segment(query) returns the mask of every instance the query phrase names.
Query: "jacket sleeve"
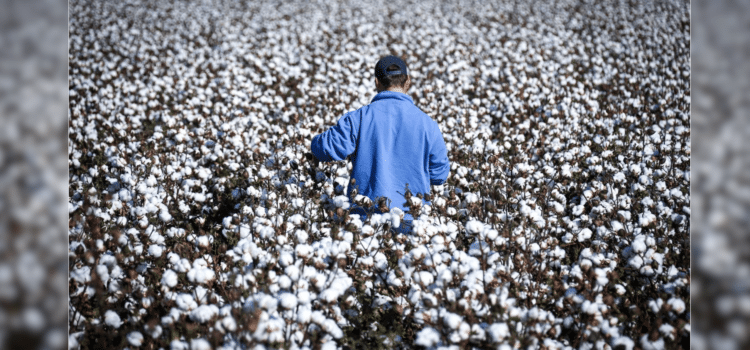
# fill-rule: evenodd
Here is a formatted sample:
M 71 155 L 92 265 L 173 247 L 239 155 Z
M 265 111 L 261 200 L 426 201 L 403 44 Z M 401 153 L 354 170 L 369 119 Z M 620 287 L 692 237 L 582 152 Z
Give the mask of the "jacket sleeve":
M 359 125 L 355 112 L 350 112 L 341 117 L 336 125 L 324 132 L 314 137 L 311 143 L 311 151 L 318 160 L 323 161 L 339 161 L 344 159 L 356 150 Z
M 436 124 L 435 126 L 429 159 L 430 181 L 431 185 L 441 185 L 446 181 L 450 170 L 450 162 L 447 155 L 447 149 L 442 134 Z

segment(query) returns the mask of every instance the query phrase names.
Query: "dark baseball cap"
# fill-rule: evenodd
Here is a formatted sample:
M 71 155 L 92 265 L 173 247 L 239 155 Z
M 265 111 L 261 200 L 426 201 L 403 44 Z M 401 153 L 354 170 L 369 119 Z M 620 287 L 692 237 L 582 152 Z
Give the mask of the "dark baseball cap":
M 398 57 L 390 55 L 380 59 L 377 63 L 375 67 L 375 76 L 379 79 L 387 75 L 400 75 L 398 74 L 408 75 L 407 67 L 404 61 Z M 387 71 L 387 68 L 392 65 L 398 66 L 399 70 Z

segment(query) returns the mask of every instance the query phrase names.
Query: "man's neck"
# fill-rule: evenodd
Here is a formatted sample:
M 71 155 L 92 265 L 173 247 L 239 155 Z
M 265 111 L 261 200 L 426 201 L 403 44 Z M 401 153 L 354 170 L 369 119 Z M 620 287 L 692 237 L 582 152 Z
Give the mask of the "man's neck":
M 397 88 L 389 88 L 389 89 L 378 91 L 381 92 L 386 91 L 397 92 L 405 94 L 407 94 L 407 92 L 405 90 Z

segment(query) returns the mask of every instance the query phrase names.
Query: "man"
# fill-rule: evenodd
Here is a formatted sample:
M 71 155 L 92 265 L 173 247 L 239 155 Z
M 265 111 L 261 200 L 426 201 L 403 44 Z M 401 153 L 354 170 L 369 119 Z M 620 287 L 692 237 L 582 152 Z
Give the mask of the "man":
M 430 185 L 439 185 L 445 182 L 449 173 L 450 165 L 444 140 L 436 122 L 414 105 L 413 99 L 407 93 L 411 83 L 404 60 L 394 56 L 387 56 L 378 61 L 375 67 L 375 79 L 377 94 L 368 105 L 344 115 L 334 126 L 323 133 L 314 137 L 311 144 L 312 153 L 320 161 L 340 161 L 351 155 L 353 166 L 351 176 L 356 182 L 347 189 L 348 196 L 356 186 L 359 193 L 373 200 L 382 197 L 390 198 L 390 208 L 397 207 L 407 212 L 404 218 L 407 223 L 411 218 L 404 205 L 406 184 L 413 195 L 430 193 Z

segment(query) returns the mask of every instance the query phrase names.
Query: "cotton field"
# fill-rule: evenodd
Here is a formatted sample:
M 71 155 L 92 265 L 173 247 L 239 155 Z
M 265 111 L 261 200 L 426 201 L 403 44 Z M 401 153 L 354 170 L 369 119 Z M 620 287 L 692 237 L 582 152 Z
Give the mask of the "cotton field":
M 563 1 L 547 4 L 465 2 L 309 3 L 70 1 L 69 27 L 69 348 L 260 349 L 468 348 L 627 349 L 689 348 L 690 329 L 690 11 L 688 2 L 610 2 L 593 4 Z M 440 124 L 452 165 L 448 181 L 428 194 L 413 194 L 406 204 L 416 215 L 411 233 L 400 232 L 404 212 L 361 196 L 346 197 L 351 163 L 315 163 L 309 154 L 311 138 L 331 126 L 346 112 L 368 104 L 375 94 L 373 68 L 379 58 L 388 54 L 400 55 L 409 65 L 414 103 Z M 349 213 L 354 204 L 370 209 L 367 217 Z

